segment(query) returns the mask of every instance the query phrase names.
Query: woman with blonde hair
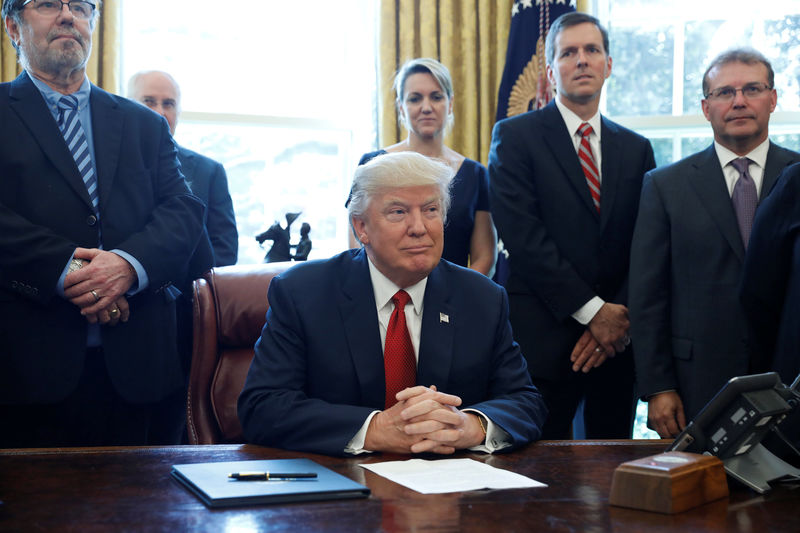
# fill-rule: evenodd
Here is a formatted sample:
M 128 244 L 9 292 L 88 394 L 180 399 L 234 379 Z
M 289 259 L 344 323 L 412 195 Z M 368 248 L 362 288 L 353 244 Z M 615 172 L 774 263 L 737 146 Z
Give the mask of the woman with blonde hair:
M 488 186 L 488 171 L 483 165 L 456 152 L 444 144 L 444 138 L 453 123 L 453 92 L 452 81 L 448 69 L 435 59 L 419 58 L 406 62 L 398 71 L 394 83 L 398 116 L 408 132 L 407 138 L 400 142 L 387 148 L 366 154 L 360 159 L 359 166 L 380 154 L 405 151 L 414 151 L 445 162 L 456 172 L 451 187 L 451 202 L 444 233 L 444 245 L 443 258 L 456 264 L 469 267 L 486 275 L 493 269 L 496 257 L 496 234 L 489 209 Z

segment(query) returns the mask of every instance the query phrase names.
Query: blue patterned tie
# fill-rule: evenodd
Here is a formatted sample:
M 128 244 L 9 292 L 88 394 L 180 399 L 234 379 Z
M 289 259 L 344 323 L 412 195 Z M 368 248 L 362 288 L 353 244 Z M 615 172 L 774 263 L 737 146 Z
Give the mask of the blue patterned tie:
M 743 157 L 732 161 L 731 165 L 738 171 L 740 175 L 734 186 L 732 196 L 732 201 L 745 249 L 747 249 L 750 234 L 758 201 L 758 195 L 754 181 L 749 172 L 750 159 Z
M 59 110 L 58 125 L 63 135 L 67 145 L 76 163 L 92 202 L 95 212 L 97 212 L 98 202 L 98 183 L 86 135 L 78 116 L 78 98 L 70 94 L 60 98 L 58 105 Z

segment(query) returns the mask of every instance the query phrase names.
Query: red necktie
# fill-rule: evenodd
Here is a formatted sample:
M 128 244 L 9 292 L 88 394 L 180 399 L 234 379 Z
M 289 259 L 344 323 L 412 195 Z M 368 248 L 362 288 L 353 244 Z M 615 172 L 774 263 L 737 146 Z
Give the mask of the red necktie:
M 587 181 L 595 208 L 600 212 L 600 178 L 595 159 L 594 159 L 588 137 L 593 131 L 591 126 L 587 123 L 582 123 L 577 131 L 581 134 L 580 148 L 578 152 L 580 163 Z
M 410 300 L 410 296 L 404 290 L 400 290 L 392 298 L 394 309 L 389 321 L 386 334 L 384 353 L 385 375 L 386 386 L 385 391 L 385 408 L 389 408 L 397 403 L 396 394 L 407 387 L 413 387 L 416 383 L 416 361 L 412 343 L 407 327 L 404 309 L 406 305 Z

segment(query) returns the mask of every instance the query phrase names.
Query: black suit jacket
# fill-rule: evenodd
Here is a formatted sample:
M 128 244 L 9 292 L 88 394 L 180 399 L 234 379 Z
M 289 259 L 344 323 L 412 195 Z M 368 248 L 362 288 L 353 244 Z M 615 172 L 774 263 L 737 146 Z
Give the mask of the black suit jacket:
M 800 372 L 800 164 L 794 164 L 786 168 L 777 180 L 773 190 L 758 209 L 745 260 L 741 288 L 741 300 L 759 346 L 765 356 L 764 368 L 778 370 L 784 383 L 791 384 Z
M 202 231 L 203 203 L 191 194 L 179 170 L 176 152 L 165 121 L 140 105 L 92 86 L 90 100 L 99 187 L 99 222 L 95 218 L 87 190 L 54 119 L 34 83 L 25 72 L 12 82 L 0 85 L 0 281 L 0 403 L 47 403 L 60 401 L 74 389 L 83 369 L 88 325 L 76 306 L 56 295 L 57 280 L 76 247 L 96 248 L 101 234 L 104 249 L 122 249 L 140 261 L 149 277 L 149 287 L 129 299 L 131 314 L 129 322 L 101 329 L 102 343 L 111 380 L 123 397 L 132 402 L 156 402 L 183 382 L 175 344 L 175 298 L 171 283 L 187 277 L 188 261 Z
M 495 125 L 489 159 L 491 207 L 498 233 L 510 255 L 510 274 L 507 282 L 515 337 L 520 344 L 535 377 L 556 380 L 571 373 L 570 353 L 585 328 L 570 316 L 596 295 L 612 303 L 627 304 L 628 258 L 643 174 L 655 166 L 653 151 L 647 139 L 603 117 L 601 135 L 602 163 L 601 214 L 595 208 L 569 132 L 554 102 L 542 109 L 500 121 Z
M 365 251 L 353 249 L 326 260 L 299 264 L 271 282 L 269 293 L 270 308 L 239 403 L 239 414 L 247 441 L 259 444 L 339 456 L 373 410 L 383 410 L 385 395 L 384 365 L 376 306 Z M 510 434 L 513 448 L 539 438 L 546 413 L 542 399 L 532 384 L 517 344 L 512 339 L 505 291 L 483 275 L 442 260 L 429 276 L 425 290 L 416 384 L 428 386 L 436 385 L 439 390 L 462 397 L 462 406 L 479 410 Z
M 178 146 L 178 158 L 181 164 L 181 170 L 193 194 L 205 202 L 207 206 L 205 220 L 205 224 L 214 254 L 214 266 L 223 266 L 235 264 L 237 260 L 238 242 L 238 235 L 232 202 L 228 187 L 227 178 L 224 168 L 221 164 L 209 158 L 188 149 Z
M 714 145 L 669 166 L 652 171 L 646 176 L 633 242 L 631 258 L 630 308 L 639 394 L 645 396 L 668 390 L 677 390 L 682 400 L 686 416 L 691 420 L 727 380 L 761 366 L 739 299 L 739 287 L 745 254 L 730 196 Z M 771 189 L 778 175 L 787 165 L 800 160 L 800 155 L 770 143 L 761 191 L 762 198 Z

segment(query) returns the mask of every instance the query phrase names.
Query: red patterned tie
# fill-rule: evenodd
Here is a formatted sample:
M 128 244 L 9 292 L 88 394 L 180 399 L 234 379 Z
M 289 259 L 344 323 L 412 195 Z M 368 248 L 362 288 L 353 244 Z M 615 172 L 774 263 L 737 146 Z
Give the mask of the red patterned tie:
M 389 321 L 386 334 L 384 354 L 385 374 L 386 387 L 385 392 L 385 408 L 387 409 L 397 403 L 396 394 L 407 387 L 413 387 L 416 383 L 416 361 L 412 343 L 406 324 L 406 319 L 404 310 L 406 305 L 410 300 L 410 295 L 403 290 L 399 290 L 392 298 L 394 309 Z
M 581 136 L 580 146 L 578 153 L 582 168 L 587 181 L 595 208 L 600 212 L 600 178 L 595 159 L 594 159 L 588 137 L 593 131 L 592 127 L 587 123 L 582 123 L 578 130 Z

